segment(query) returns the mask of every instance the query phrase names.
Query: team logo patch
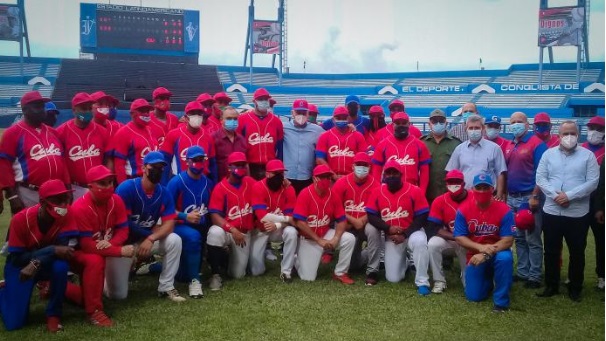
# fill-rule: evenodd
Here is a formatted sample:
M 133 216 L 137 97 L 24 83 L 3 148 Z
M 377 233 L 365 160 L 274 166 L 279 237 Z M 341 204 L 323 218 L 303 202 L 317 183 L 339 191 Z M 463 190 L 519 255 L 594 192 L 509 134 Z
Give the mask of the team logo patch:
M 330 219 L 328 215 L 324 215 L 321 219 L 316 215 L 309 215 L 307 221 L 310 228 L 316 228 L 326 226 L 330 223 Z
M 37 161 L 45 157 L 54 156 L 61 156 L 61 152 L 59 148 L 55 147 L 55 143 L 51 143 L 48 148 L 44 148 L 42 145 L 38 144 L 33 146 L 30 151 L 30 155 L 31 159 Z
M 252 214 L 252 207 L 247 203 L 242 209 L 238 206 L 234 206 L 229 210 L 227 214 L 227 218 L 230 220 L 240 219 L 249 214 Z
M 140 215 L 133 215 L 132 214 L 131 219 L 133 222 L 141 227 L 146 228 L 150 228 L 156 225 L 157 222 L 150 216 L 145 219 L 147 220 L 141 220 L 140 221 L 141 217 Z
M 365 204 L 363 201 L 356 205 L 354 201 L 355 200 L 346 200 L 344 204 L 346 213 L 347 212 L 354 212 L 365 213 Z
M 499 228 L 498 226 L 484 222 L 483 223 L 479 223 L 477 219 L 471 219 L 468 223 L 468 228 L 470 232 L 477 236 L 487 236 L 496 234 L 498 232 Z
M 401 165 L 415 165 L 416 163 L 415 159 L 414 158 L 410 158 L 410 157 L 408 154 L 403 157 L 404 158 L 399 158 L 395 155 L 390 156 L 386 161 L 394 160 L 398 162 Z
M 82 146 L 75 146 L 71 148 L 68 152 L 68 156 L 70 160 L 75 161 L 86 158 L 88 158 L 100 156 L 100 149 L 98 148 L 93 144 L 91 144 L 91 146 L 87 149 L 83 149 Z
M 203 204 L 199 207 L 195 205 L 191 205 L 185 208 L 185 209 L 183 212 L 187 214 L 197 210 L 201 215 L 204 215 L 208 213 L 208 208 Z
M 268 133 L 267 133 L 263 136 L 262 136 L 258 133 L 254 133 L 249 136 L 248 141 L 250 145 L 255 145 L 263 143 L 273 143 L 274 141 L 273 137 Z
M 353 158 L 355 153 L 347 147 L 345 149 L 341 150 L 338 146 L 334 145 L 328 149 L 328 153 L 330 157 L 351 157 Z
M 402 207 L 398 207 L 397 211 L 392 212 L 389 208 L 384 208 L 381 212 L 381 216 L 384 221 L 395 219 L 406 218 L 410 215 L 408 211 L 403 209 Z

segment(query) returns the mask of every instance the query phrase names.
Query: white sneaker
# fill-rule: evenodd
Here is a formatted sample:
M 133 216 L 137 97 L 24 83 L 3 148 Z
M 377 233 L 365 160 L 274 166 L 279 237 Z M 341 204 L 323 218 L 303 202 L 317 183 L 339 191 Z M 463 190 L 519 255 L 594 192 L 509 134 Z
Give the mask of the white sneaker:
M 165 292 L 160 292 L 158 293 L 160 297 L 166 297 L 170 300 L 174 302 L 182 302 L 186 301 L 186 299 L 180 295 L 176 288 L 174 288 L 170 290 Z
M 278 259 L 275 255 L 271 249 L 266 249 L 265 252 L 265 258 L 270 261 L 276 261 Z
M 600 290 L 604 290 L 605 288 L 605 279 L 603 278 L 598 278 L 597 287 Z
M 213 274 L 210 280 L 209 287 L 211 291 L 216 291 L 221 290 L 222 286 L 222 279 L 220 275 L 218 274 Z
M 445 282 L 437 281 L 434 284 L 432 291 L 432 293 L 439 294 L 443 293 L 443 292 L 447 287 L 446 283 Z
M 143 264 L 136 269 L 136 275 L 148 275 L 150 272 L 150 267 L 153 265 L 151 264 L 156 264 L 156 262 L 152 262 L 150 263 L 148 262 Z
M 201 283 L 197 279 L 193 279 L 189 285 L 189 296 L 192 298 L 196 299 L 203 298 L 204 296 Z

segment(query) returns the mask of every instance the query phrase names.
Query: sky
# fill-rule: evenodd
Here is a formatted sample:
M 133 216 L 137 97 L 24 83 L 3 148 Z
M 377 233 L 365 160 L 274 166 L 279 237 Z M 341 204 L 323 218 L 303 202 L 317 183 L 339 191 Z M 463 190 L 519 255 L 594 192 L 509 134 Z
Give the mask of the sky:
M 485 69 L 506 69 L 512 64 L 539 62 L 539 50 L 537 43 L 539 0 L 422 0 L 287 0 L 288 64 L 290 72 L 333 73 L 402 72 L 418 70 L 423 71 L 478 69 L 480 57 Z M 79 3 L 84 2 L 200 10 L 200 64 L 242 65 L 246 38 L 249 0 L 100 0 L 94 1 L 62 0 L 26 0 L 26 14 L 33 57 L 79 58 Z M 605 61 L 605 39 L 604 0 L 590 0 L 589 50 L 591 61 Z M 255 18 L 273 20 L 277 18 L 278 0 L 255 0 Z M 555 47 L 554 58 L 556 62 L 576 62 L 576 47 Z M 19 55 L 18 43 L 0 41 L 0 55 Z M 271 66 L 271 56 L 255 54 L 255 66 Z M 575 5 L 577 0 L 549 0 L 549 7 Z M 16 0 L 0 0 L 6 4 Z

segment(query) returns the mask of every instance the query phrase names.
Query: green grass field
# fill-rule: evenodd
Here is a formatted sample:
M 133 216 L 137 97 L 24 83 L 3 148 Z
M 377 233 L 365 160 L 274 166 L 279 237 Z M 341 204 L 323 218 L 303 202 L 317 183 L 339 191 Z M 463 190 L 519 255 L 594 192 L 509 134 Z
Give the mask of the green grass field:
M 0 326 L 0 340 L 35 340 L 39 337 L 48 340 L 311 340 L 391 340 L 400 339 L 423 340 L 604 340 L 604 294 L 595 290 L 593 237 L 590 236 L 587 251 L 586 283 L 582 303 L 573 303 L 564 295 L 547 299 L 535 298 L 535 290 L 526 289 L 519 283 L 513 284 L 511 311 L 498 315 L 491 312 L 492 302 L 472 303 L 466 301 L 455 271 L 448 271 L 449 288 L 443 295 L 418 296 L 410 273 L 402 283 L 392 284 L 383 281 L 375 287 L 365 287 L 363 273 L 352 274 L 357 281 L 355 285 L 347 287 L 330 279 L 331 267 L 321 266 L 318 280 L 311 284 L 296 279 L 290 286 L 279 281 L 279 262 L 270 262 L 267 275 L 235 281 L 226 281 L 224 289 L 218 293 L 205 290 L 206 297 L 200 300 L 188 299 L 184 304 L 176 304 L 164 299 L 156 298 L 157 276 L 140 276 L 131 286 L 128 300 L 118 302 L 106 301 L 106 312 L 114 319 L 116 326 L 110 329 L 98 329 L 86 323 L 82 309 L 66 303 L 63 320 L 65 331 L 57 335 L 49 335 L 44 328 L 44 303 L 39 301 L 36 292 L 32 299 L 30 324 L 22 330 L 8 333 Z M 0 235 L 4 238 L 10 215 L 6 212 L 0 216 Z M 187 294 L 187 284 L 178 284 L 181 294 Z

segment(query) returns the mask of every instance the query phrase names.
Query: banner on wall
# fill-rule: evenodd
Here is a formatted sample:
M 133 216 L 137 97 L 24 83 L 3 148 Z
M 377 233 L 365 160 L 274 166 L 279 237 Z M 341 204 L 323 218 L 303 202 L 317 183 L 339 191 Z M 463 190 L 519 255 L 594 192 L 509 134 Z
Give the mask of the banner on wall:
M 261 21 L 255 20 L 253 23 L 253 30 L 252 34 L 253 50 L 254 53 L 271 54 L 280 54 L 281 29 L 280 22 L 270 21 Z
M 21 22 L 20 10 L 18 6 L 5 4 L 0 4 L 0 40 L 19 41 L 21 40 L 22 33 L 21 28 L 22 23 Z
M 584 7 L 559 7 L 557 8 L 540 9 L 539 14 L 539 22 L 538 45 L 542 47 L 557 46 L 578 46 L 583 44 L 583 33 L 585 22 L 585 11 Z

